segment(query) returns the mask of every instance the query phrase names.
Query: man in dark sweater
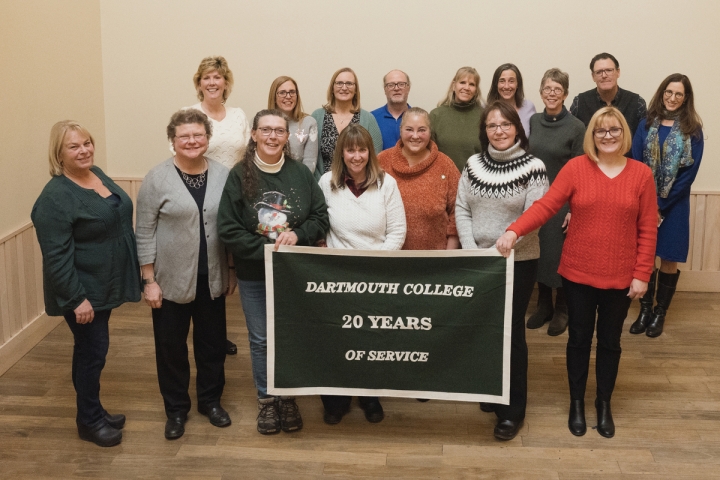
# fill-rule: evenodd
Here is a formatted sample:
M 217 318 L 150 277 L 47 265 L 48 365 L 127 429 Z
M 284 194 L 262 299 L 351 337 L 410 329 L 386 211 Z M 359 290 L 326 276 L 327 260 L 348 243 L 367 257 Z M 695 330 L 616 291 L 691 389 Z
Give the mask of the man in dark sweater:
M 615 57 L 608 53 L 600 53 L 591 60 L 590 66 L 593 80 L 598 87 L 582 93 L 575 97 L 569 110 L 572 114 L 583 122 L 587 126 L 594 113 L 604 106 L 614 106 L 622 112 L 631 130 L 630 135 L 634 135 L 640 120 L 646 116 L 647 109 L 645 100 L 637 94 L 620 88 L 617 83 L 620 73 L 619 63 Z

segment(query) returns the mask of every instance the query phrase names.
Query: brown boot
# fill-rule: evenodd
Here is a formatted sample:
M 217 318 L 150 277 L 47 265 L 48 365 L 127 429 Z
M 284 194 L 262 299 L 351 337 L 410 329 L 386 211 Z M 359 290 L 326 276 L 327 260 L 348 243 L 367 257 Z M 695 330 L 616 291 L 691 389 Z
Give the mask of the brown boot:
M 554 311 L 552 301 L 552 288 L 545 285 L 545 284 L 538 282 L 538 296 L 537 309 L 527 321 L 526 325 L 528 329 L 536 329 L 542 327 L 544 324 L 552 319 Z
M 552 319 L 548 327 L 547 333 L 551 336 L 556 336 L 560 335 L 566 331 L 568 323 L 568 312 L 563 289 L 558 287 L 557 290 L 554 312 Z

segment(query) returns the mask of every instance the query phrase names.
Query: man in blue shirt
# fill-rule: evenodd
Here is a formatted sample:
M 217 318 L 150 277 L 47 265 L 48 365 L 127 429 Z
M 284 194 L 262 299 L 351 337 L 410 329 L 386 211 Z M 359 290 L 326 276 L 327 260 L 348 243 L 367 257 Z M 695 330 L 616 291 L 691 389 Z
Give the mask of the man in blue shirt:
M 400 137 L 400 124 L 404 113 L 409 107 L 407 101 L 410 89 L 410 82 L 409 77 L 405 72 L 398 70 L 393 70 L 386 74 L 383 78 L 384 89 L 387 100 L 387 104 L 371 112 L 376 119 L 382 134 L 383 146 L 383 150 L 390 148 L 395 146 Z

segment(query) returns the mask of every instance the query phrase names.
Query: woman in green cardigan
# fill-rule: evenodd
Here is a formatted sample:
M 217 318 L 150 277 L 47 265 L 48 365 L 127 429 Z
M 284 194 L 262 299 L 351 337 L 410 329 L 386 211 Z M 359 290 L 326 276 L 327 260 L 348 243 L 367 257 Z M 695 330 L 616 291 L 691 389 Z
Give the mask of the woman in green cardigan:
M 375 117 L 366 110 L 361 109 L 360 98 L 360 88 L 355 72 L 351 69 L 346 67 L 338 70 L 334 73 L 327 91 L 327 104 L 313 112 L 312 116 L 317 123 L 318 139 L 318 158 L 315 170 L 316 181 L 330 169 L 337 140 L 341 132 L 351 123 L 360 124 L 370 133 L 376 152 L 382 151 L 382 136 Z
M 140 275 L 132 223 L 133 204 L 127 194 L 94 164 L 94 140 L 86 129 L 75 121 L 60 121 L 51 128 L 49 158 L 51 177 L 33 207 L 31 217 L 35 227 L 43 258 L 44 297 L 46 314 L 53 316 L 64 316 L 74 336 L 74 349 L 72 363 L 72 378 L 77 397 L 77 428 L 81 439 L 106 447 L 121 443 L 125 415 L 109 415 L 99 400 L 100 379 L 109 345 L 108 322 L 112 309 L 126 302 L 140 301 Z

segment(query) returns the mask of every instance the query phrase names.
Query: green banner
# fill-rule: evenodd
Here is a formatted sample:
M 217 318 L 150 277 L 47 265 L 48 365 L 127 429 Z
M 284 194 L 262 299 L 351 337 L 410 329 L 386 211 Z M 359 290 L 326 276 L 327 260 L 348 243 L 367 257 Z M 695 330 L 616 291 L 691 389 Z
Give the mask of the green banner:
M 513 261 L 502 257 L 495 249 L 439 251 L 365 251 L 302 247 L 281 247 L 277 253 L 268 245 L 265 251 L 267 298 L 268 392 L 275 395 L 335 394 L 339 395 L 386 396 L 508 403 Z

